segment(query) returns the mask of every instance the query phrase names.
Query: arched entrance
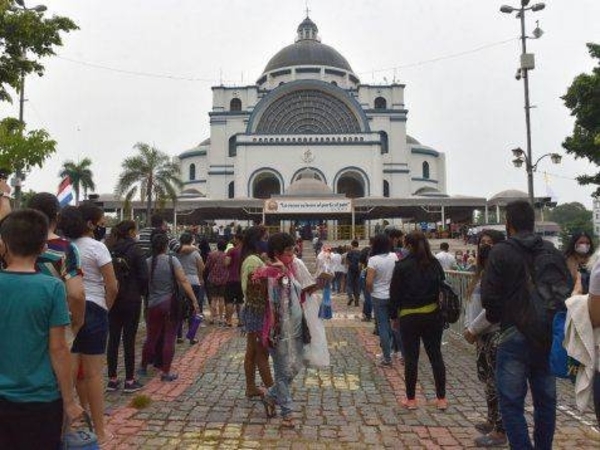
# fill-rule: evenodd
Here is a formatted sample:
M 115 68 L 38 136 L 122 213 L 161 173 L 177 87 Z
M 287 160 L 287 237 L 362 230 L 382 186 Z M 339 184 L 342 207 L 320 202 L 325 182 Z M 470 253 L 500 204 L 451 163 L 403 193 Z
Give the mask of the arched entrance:
M 349 198 L 357 198 L 365 196 L 365 189 L 363 177 L 359 173 L 353 172 L 346 172 L 337 180 L 336 187 L 336 192 L 339 194 L 345 194 Z
M 276 176 L 271 173 L 266 172 L 262 173 L 256 177 L 253 183 L 252 192 L 252 197 L 256 198 L 265 199 L 269 198 L 273 195 L 277 195 L 281 194 L 281 186 L 280 182 Z

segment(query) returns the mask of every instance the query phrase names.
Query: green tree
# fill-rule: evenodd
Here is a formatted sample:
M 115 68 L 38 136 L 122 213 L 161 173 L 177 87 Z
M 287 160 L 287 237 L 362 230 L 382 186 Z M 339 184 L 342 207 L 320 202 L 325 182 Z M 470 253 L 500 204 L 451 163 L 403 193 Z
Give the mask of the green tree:
M 0 123 L 0 168 L 6 169 L 10 172 L 14 172 L 18 169 L 22 171 L 27 171 L 35 166 L 42 167 L 43 162 L 51 155 L 56 152 L 56 141 L 49 138 L 49 134 L 44 130 L 33 130 L 25 133 L 24 126 L 19 120 L 12 118 L 5 118 Z
M 598 61 L 598 65 L 593 70 L 591 74 L 581 74 L 576 77 L 562 98 L 567 108 L 571 109 L 571 115 L 575 117 L 575 122 L 573 134 L 565 139 L 562 145 L 569 154 L 573 154 L 577 158 L 586 158 L 596 167 L 600 166 L 600 45 L 589 43 L 587 45 L 590 55 Z M 581 185 L 593 184 L 598 186 L 593 196 L 600 196 L 600 172 L 593 175 L 582 175 L 576 178 Z
M 561 228 L 561 240 L 564 244 L 568 241 L 573 232 L 578 231 L 584 231 L 593 236 L 594 234 L 592 218 L 593 220 L 593 215 L 592 211 L 586 209 L 584 205 L 578 202 L 572 202 L 570 203 L 565 203 L 557 206 L 548 215 L 549 220 L 553 221 L 559 224 Z
M 83 187 L 84 197 L 87 197 L 88 190 L 94 191 L 96 187 L 93 178 L 93 173 L 90 168 L 92 161 L 86 157 L 78 163 L 69 160 L 64 163 L 59 175 L 62 178 L 69 176 L 75 195 L 76 204 L 79 204 L 80 192 Z
M 19 91 L 21 84 L 21 77 L 33 73 L 43 77 L 45 67 L 38 61 L 44 57 L 55 55 L 56 47 L 62 46 L 62 34 L 78 29 L 76 25 L 71 19 L 60 16 L 45 17 L 44 12 L 23 9 L 23 0 L 0 0 L 0 101 L 12 101 L 11 96 L 8 91 L 9 87 Z
M 139 193 L 146 204 L 146 220 L 149 227 L 153 200 L 169 199 L 175 204 L 178 191 L 183 185 L 180 176 L 179 165 L 172 161 L 170 156 L 148 144 L 138 143 L 133 147 L 139 151 L 137 155 L 125 159 L 122 164 L 122 170 L 115 189 L 115 194 L 119 197 L 125 195 L 125 204 L 129 204 L 134 197 Z

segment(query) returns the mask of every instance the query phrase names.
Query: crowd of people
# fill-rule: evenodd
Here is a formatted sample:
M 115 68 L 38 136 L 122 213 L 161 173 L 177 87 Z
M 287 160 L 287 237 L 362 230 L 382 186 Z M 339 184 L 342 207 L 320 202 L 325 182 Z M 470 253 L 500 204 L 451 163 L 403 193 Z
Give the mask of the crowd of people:
M 296 428 L 291 383 L 304 366 L 327 367 L 330 362 L 323 319 L 331 318 L 331 294 L 346 295 L 348 307 L 362 307 L 363 321 L 374 321 L 381 348 L 378 365 L 385 370 L 394 364 L 394 357 L 404 366 L 405 396 L 401 404 L 411 411 L 420 407 L 416 394 L 420 348 L 428 355 L 435 384 L 435 406 L 441 411 L 447 410 L 446 369 L 442 352 L 442 338 L 446 324 L 439 298 L 448 270 L 466 270 L 472 273 L 465 304 L 465 340 L 476 347 L 473 369 L 484 386 L 488 417 L 475 427 L 481 432 L 475 443 L 482 448 L 508 444 L 513 448 L 552 448 L 556 414 L 556 380 L 548 365 L 552 329 L 540 325 L 535 302 L 560 299 L 557 304 L 544 304 L 544 319 L 570 307 L 568 296 L 582 294 L 589 303 L 588 319 L 567 315 L 567 324 L 583 319 L 591 330 L 600 326 L 600 262 L 595 263 L 593 238 L 584 233 L 574 234 L 563 255 L 533 233 L 534 213 L 528 202 L 516 201 L 506 207 L 507 234 L 487 229 L 478 235 L 474 252 L 459 256 L 450 254 L 448 243 L 441 243 L 439 254 L 433 255 L 428 239 L 420 230 L 405 234 L 394 228 L 386 228 L 362 248 L 356 239 L 347 246 L 331 247 L 325 243 L 317 250 L 316 271 L 311 274 L 298 251 L 297 237 L 287 233 L 270 233 L 261 225 L 230 231 L 228 240 L 218 238 L 214 250 L 204 238 L 188 231 L 176 238 L 169 235 L 163 217 L 153 216 L 149 227 L 138 230 L 135 221 L 125 220 L 113 226 L 108 236 L 103 209 L 89 202 L 61 209 L 55 196 L 43 192 L 32 197 L 26 208 L 7 214 L 0 223 L 0 290 L 2 294 L 0 344 L 0 448 L 59 448 L 62 432 L 87 409 L 100 444 L 112 439 L 104 423 L 105 392 L 137 393 L 155 366 L 163 383 L 178 382 L 173 362 L 177 342 L 196 346 L 198 326 L 239 327 L 245 332 L 245 396 L 262 402 L 267 418 L 280 414 L 282 428 Z M 600 374 L 594 370 L 585 388 L 593 400 L 600 424 Z M 524 401 L 529 386 L 532 392 L 535 424 L 532 443 L 525 418 Z M 540 287 L 549 275 L 542 261 L 553 260 L 552 292 L 547 298 Z M 136 347 L 141 319 L 145 321 L 145 340 L 139 356 Z M 123 348 L 125 379 L 119 381 L 119 349 Z M 108 382 L 104 382 L 105 363 L 108 369 Z M 23 427 L 34 431 L 23 435 Z

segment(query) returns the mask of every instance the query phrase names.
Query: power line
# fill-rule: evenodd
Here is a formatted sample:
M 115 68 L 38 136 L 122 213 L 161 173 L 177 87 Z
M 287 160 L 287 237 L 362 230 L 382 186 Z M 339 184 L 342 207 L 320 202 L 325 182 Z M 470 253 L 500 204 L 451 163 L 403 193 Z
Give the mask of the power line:
M 221 83 L 218 80 L 206 78 L 175 75 L 123 69 L 102 64 L 85 61 L 59 55 L 55 56 L 65 61 L 84 66 L 122 74 L 152 78 L 173 80 L 178 81 L 217 83 Z M 376 69 L 357 73 L 360 74 L 369 74 L 401 69 L 411 68 L 468 55 L 511 42 L 515 41 L 516 38 L 509 39 L 488 44 L 472 49 L 437 57 L 408 64 L 387 68 Z M 236 82 L 232 80 L 225 80 L 228 82 Z
M 148 72 L 123 69 L 112 67 L 97 63 L 93 63 L 57 55 L 57 58 L 76 64 L 108 71 L 130 75 L 173 80 L 194 82 L 198 81 L 203 82 L 215 82 L 215 80 L 211 79 L 195 77 L 188 77 L 176 75 L 154 73 Z
M 473 49 L 463 51 L 443 56 L 433 58 L 417 62 L 388 68 L 371 70 L 369 71 L 361 72 L 358 74 L 367 74 L 409 68 L 436 62 L 455 58 L 479 52 L 491 48 L 513 42 L 519 38 L 512 38 L 480 46 Z

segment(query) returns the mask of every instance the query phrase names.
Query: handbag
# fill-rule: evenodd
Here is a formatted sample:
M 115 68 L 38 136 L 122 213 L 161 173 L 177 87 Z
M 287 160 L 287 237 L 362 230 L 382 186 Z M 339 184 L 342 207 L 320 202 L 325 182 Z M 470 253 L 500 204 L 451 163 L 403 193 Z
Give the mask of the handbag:
M 88 429 L 89 430 L 74 430 L 63 434 L 61 450 L 98 450 L 100 449 L 97 438 L 93 430 L 92 422 L 88 413 L 84 411 L 83 417 Z
M 174 284 L 174 290 L 170 306 L 170 317 L 172 321 L 178 322 L 182 320 L 186 315 L 187 305 L 187 299 L 177 280 L 172 259 L 172 256 L 169 256 L 169 264 Z

